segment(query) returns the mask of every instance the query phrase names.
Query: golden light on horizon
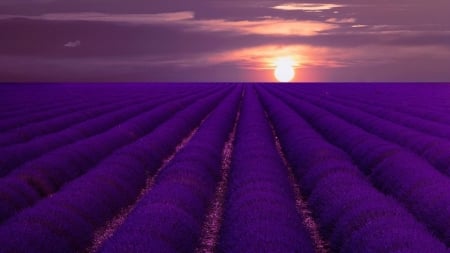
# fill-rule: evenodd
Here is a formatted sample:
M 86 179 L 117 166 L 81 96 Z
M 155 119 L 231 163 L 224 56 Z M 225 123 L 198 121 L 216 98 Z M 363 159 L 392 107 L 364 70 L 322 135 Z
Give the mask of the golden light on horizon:
M 290 57 L 280 57 L 275 60 L 275 66 L 274 75 L 276 79 L 280 82 L 290 82 L 295 76 L 295 71 L 294 67 L 296 64 L 294 60 Z
M 242 69 L 247 70 L 251 73 L 256 75 L 255 80 L 266 82 L 289 82 L 287 81 L 295 82 L 318 81 L 320 77 L 316 76 L 316 72 L 310 72 L 316 68 L 329 68 L 340 67 L 343 65 L 334 59 L 342 56 L 345 53 L 325 47 L 315 47 L 307 45 L 297 44 L 292 45 L 268 45 L 244 48 L 216 53 L 210 55 L 206 58 L 200 59 L 201 63 L 207 62 L 209 64 L 235 63 Z M 347 51 L 344 55 L 348 55 Z

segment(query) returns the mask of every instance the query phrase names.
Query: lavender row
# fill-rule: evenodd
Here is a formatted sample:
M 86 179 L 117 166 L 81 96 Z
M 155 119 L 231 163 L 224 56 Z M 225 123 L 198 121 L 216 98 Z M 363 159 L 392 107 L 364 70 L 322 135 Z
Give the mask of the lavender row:
M 17 84 L 8 86 L 2 85 L 0 88 L 0 100 L 6 102 L 6 105 L 0 109 L 0 119 L 21 117 L 25 118 L 31 115 L 58 110 L 76 104 L 88 103 L 95 101 L 106 103 L 112 103 L 126 99 L 133 98 L 137 99 L 146 98 L 151 99 L 154 95 L 152 91 L 158 90 L 157 95 L 162 95 L 165 93 L 169 94 L 172 90 L 166 85 L 155 85 L 145 84 L 135 87 L 137 85 L 127 84 L 125 90 L 122 85 L 107 84 L 50 84 L 24 85 Z M 198 89 L 192 86 L 185 90 Z
M 68 103 L 68 105 L 34 113 L 26 114 L 19 114 L 14 116 L 6 117 L 0 121 L 0 131 L 4 132 L 13 129 L 24 126 L 24 125 L 28 124 L 47 120 L 47 119 L 60 116 L 98 106 L 106 103 L 110 103 L 114 101 L 114 99 L 107 97 L 109 96 L 103 97 L 108 94 L 104 94 L 100 97 L 93 96 L 92 99 L 85 101 L 80 101 Z
M 436 127 L 429 127 L 429 133 L 425 133 L 406 127 L 397 124 L 362 111 L 358 109 L 355 109 L 335 103 L 331 103 L 327 101 L 312 98 L 308 95 L 307 99 L 331 112 L 335 113 L 346 120 L 382 138 L 393 142 L 414 152 L 428 160 L 432 165 L 446 175 L 450 175 L 450 141 L 433 136 L 433 134 L 440 135 L 448 133 L 450 138 L 450 133 L 447 127 L 442 126 Z M 397 114 L 398 120 L 401 120 L 401 116 Z M 417 125 L 420 125 L 420 120 L 417 120 Z
M 384 108 L 380 106 L 369 105 L 353 101 L 337 99 L 326 99 L 329 101 L 333 101 L 333 103 L 337 103 L 346 107 L 358 108 L 359 111 L 365 112 L 386 120 L 413 130 L 416 130 L 426 134 L 427 135 L 435 136 L 447 139 L 450 139 L 450 130 L 447 125 L 440 123 L 427 120 L 422 117 L 424 116 L 414 116 L 404 113 L 395 111 L 390 108 Z M 450 115 L 444 115 L 440 114 L 440 119 L 450 121 Z
M 0 197 L 13 200 L 15 202 L 7 201 L 0 202 L 0 222 L 9 217 L 19 210 L 33 204 L 38 200 L 47 196 L 55 192 L 64 184 L 83 174 L 104 159 L 114 151 L 124 146 L 134 142 L 174 115 L 174 114 L 194 101 L 194 98 L 188 98 L 160 106 L 155 109 L 140 115 L 122 125 L 120 125 L 106 132 L 61 148 L 47 154 L 35 160 L 29 162 L 15 170 L 8 176 L 0 179 Z M 224 91 L 208 96 L 209 100 L 215 100 L 222 96 Z M 11 189 L 11 185 L 17 187 Z M 27 189 L 27 191 L 22 191 L 22 189 Z M 18 203 L 17 200 L 23 200 Z
M 57 133 L 36 138 L 26 143 L 23 143 L 1 148 L 0 151 L 0 175 L 4 175 L 21 165 L 27 162 L 62 146 L 78 142 L 89 137 L 93 138 L 97 135 L 107 130 L 111 131 L 112 126 L 119 130 L 125 122 L 131 118 L 135 117 L 159 105 L 164 104 L 176 99 L 172 97 L 167 97 L 159 99 L 154 99 L 141 105 L 139 104 L 86 121 L 64 130 Z M 182 97 L 176 97 L 179 99 Z
M 71 104 L 72 103 L 77 103 L 81 101 L 86 101 L 86 98 L 77 94 L 71 89 L 70 91 L 60 85 L 55 85 L 49 86 L 41 84 L 42 85 L 25 85 L 15 84 L 11 85 L 3 84 L 0 87 L 0 101 L 1 105 L 0 110 L 0 118 L 13 117 L 17 115 L 25 115 L 42 111 L 45 111 L 54 108 L 61 108 Z M 73 88 L 78 89 L 78 86 Z
M 352 96 L 341 96 L 335 97 L 341 101 L 346 101 L 350 99 L 354 102 L 363 104 L 368 105 L 374 105 L 380 108 L 384 108 L 390 110 L 395 110 L 395 111 L 418 117 L 422 119 L 425 119 L 439 123 L 450 124 L 450 114 L 446 113 L 429 108 L 425 109 L 422 104 L 416 105 L 417 106 L 421 106 L 420 108 L 416 108 L 409 105 L 403 103 L 399 104 L 397 100 L 393 100 L 384 102 L 377 101 L 376 103 L 372 101 L 368 101 L 366 97 L 355 97 L 356 93 Z
M 425 226 L 416 221 L 412 215 L 397 202 L 379 192 L 370 185 L 352 161 L 349 156 L 323 139 L 309 124 L 302 119 L 288 106 L 262 89 L 260 89 L 263 103 L 279 137 L 288 160 L 292 166 L 314 216 L 320 225 L 320 230 L 324 237 L 328 239 L 332 252 L 388 252 L 399 250 L 406 252 L 447 252 L 445 246 L 428 232 Z
M 124 100 L 113 104 L 101 105 L 97 107 L 85 109 L 57 117 L 50 118 L 50 119 L 34 123 L 28 124 L 25 126 L 16 128 L 1 134 L 0 135 L 0 147 L 20 143 L 26 142 L 34 138 L 63 130 L 75 124 L 104 115 L 105 114 L 116 111 L 123 108 L 138 104 L 142 104 L 149 100 L 131 98 L 131 99 Z
M 374 104 L 386 103 L 399 105 L 410 108 L 417 109 L 424 109 L 448 114 L 449 112 L 450 104 L 447 99 L 449 92 L 449 85 L 441 85 L 425 84 L 427 85 L 401 84 L 396 85 L 388 84 L 378 84 L 332 84 L 310 85 L 303 85 L 294 87 L 290 87 L 291 91 L 312 94 L 320 94 L 329 97 L 346 97 L 351 100 L 356 100 L 360 99 L 368 102 Z
M 222 92 L 219 96 L 209 96 L 178 112 L 154 131 L 136 142 L 117 151 L 83 176 L 66 185 L 58 192 L 34 206 L 21 212 L 0 226 L 0 244 L 3 252 L 78 252 L 85 249 L 91 242 L 95 231 L 116 215 L 120 210 L 128 205 L 132 204 L 145 184 L 147 176 L 152 176 L 163 162 L 175 149 L 177 145 L 215 106 L 226 95 Z
M 302 116 L 332 143 L 344 149 L 368 176 L 373 185 L 383 192 L 393 196 L 405 206 L 419 220 L 426 224 L 434 234 L 446 244 L 450 246 L 450 208 L 450 179 L 436 170 L 425 161 L 416 155 L 395 144 L 386 141 L 357 127 L 318 107 L 299 99 L 294 100 L 290 95 L 277 93 L 295 109 Z
M 218 252 L 314 252 L 312 241 L 302 221 L 301 215 L 296 210 L 294 193 L 288 178 L 288 170 L 284 165 L 277 151 L 271 129 L 266 119 L 262 108 L 252 87 L 250 86 L 246 88 L 236 135 L 236 142 L 234 147 L 227 196 L 225 201 L 223 222 L 218 245 Z
M 197 132 L 186 145 L 156 177 L 154 184 L 150 190 L 137 204 L 124 223 L 108 241 L 103 246 L 100 252 L 193 252 L 198 244 L 201 228 L 209 205 L 212 200 L 217 183 L 220 178 L 221 158 L 223 147 L 232 128 L 242 90 L 238 89 L 218 106 L 200 127 Z

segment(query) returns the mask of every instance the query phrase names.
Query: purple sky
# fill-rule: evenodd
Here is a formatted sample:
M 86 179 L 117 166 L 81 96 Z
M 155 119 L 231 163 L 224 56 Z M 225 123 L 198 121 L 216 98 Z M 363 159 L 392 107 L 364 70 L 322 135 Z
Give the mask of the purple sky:
M 206 0 L 28 0 L 0 0 L 0 82 L 17 81 L 64 82 L 141 81 L 145 82 L 222 81 L 270 82 L 275 81 L 273 74 L 276 60 L 281 57 L 290 57 L 295 63 L 296 81 L 342 82 L 349 81 L 450 81 L 450 0 L 444 0 L 348 0 L 336 1 Z

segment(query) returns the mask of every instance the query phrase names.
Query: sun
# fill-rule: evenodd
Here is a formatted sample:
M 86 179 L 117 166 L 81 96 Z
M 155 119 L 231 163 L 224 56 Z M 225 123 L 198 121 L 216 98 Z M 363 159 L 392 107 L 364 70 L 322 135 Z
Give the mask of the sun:
M 282 66 L 277 66 L 274 72 L 275 78 L 280 82 L 289 82 L 294 78 L 295 74 L 294 68 L 292 66 L 284 65 L 280 65 Z
M 290 82 L 295 76 L 295 71 L 293 66 L 295 65 L 294 61 L 290 58 L 286 57 L 282 58 L 278 58 L 275 63 L 276 67 L 274 71 L 274 75 L 276 79 L 280 82 Z

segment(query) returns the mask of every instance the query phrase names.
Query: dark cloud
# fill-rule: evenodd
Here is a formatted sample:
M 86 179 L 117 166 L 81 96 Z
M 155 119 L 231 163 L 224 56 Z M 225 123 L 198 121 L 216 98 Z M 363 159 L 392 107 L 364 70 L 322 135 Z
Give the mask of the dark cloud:
M 65 44 L 64 43 L 64 47 L 72 48 L 79 47 L 81 45 L 81 41 L 79 40 L 75 40 L 77 41 L 70 41 Z

